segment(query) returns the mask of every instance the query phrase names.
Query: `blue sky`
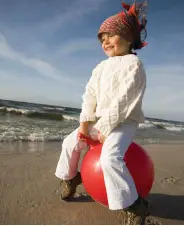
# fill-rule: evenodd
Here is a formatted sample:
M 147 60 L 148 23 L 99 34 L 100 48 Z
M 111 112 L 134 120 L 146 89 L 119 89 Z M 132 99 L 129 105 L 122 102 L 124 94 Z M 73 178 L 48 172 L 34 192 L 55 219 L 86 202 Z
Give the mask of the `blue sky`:
M 121 0 L 13 0 L 0 0 L 0 99 L 7 99 L 66 106 L 77 107 L 81 107 L 82 98 L 81 97 L 85 89 L 85 86 L 91 75 L 92 69 L 101 61 L 106 58 L 96 37 L 97 32 L 101 23 L 108 17 L 122 10 L 121 4 Z M 143 109 L 146 117 L 151 117 L 181 121 L 184 121 L 184 53 L 183 49 L 184 31 L 184 0 L 148 0 L 149 5 L 147 18 L 148 22 L 147 26 L 148 36 L 146 41 L 150 44 L 137 53 L 144 63 L 147 74 L 147 87 L 143 102 Z M 126 1 L 131 4 L 134 1 Z

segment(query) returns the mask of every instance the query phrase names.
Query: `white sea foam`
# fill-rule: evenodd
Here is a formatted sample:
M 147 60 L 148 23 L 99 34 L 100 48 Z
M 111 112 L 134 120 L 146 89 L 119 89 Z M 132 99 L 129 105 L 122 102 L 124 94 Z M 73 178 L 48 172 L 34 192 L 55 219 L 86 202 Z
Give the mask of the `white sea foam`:
M 29 110 L 23 109 L 9 108 L 7 108 L 8 113 L 9 112 L 13 112 L 13 111 L 18 113 L 27 114 L 25 113 L 29 112 Z
M 59 110 L 64 111 L 66 109 L 62 107 L 43 107 L 44 109 L 49 110 Z
M 160 126 L 160 129 L 164 129 L 170 131 L 176 132 L 180 132 L 184 131 L 184 124 L 175 124 L 167 122 L 160 121 L 162 122 L 154 121 L 155 120 L 151 121 L 145 120 L 145 122 L 144 123 L 140 123 L 139 126 L 140 129 L 149 128 L 155 128 L 159 129 Z
M 76 116 L 66 115 L 62 115 L 64 119 L 69 120 L 79 121 L 79 116 L 75 115 Z
M 66 108 L 58 107 L 60 108 L 56 108 L 54 109 L 64 111 L 65 109 Z
M 27 114 L 31 112 L 35 112 L 33 110 L 21 109 L 19 109 L 11 107 L 0 107 L 0 110 L 3 110 L 10 113 L 13 112 L 17 113 L 18 114 Z
M 172 122 L 172 124 L 168 122 L 155 122 L 152 124 L 164 126 L 162 127 L 167 130 L 176 132 L 180 132 L 184 131 L 184 123 L 183 125 L 181 124 L 173 124 Z
M 139 126 L 139 128 L 150 128 L 150 127 L 154 128 L 156 126 L 152 125 L 154 124 L 148 121 L 146 119 L 144 123 L 140 123 Z
M 165 126 L 166 129 L 170 131 L 182 132 L 183 131 L 184 133 L 184 127 L 180 127 L 171 125 L 169 126 Z

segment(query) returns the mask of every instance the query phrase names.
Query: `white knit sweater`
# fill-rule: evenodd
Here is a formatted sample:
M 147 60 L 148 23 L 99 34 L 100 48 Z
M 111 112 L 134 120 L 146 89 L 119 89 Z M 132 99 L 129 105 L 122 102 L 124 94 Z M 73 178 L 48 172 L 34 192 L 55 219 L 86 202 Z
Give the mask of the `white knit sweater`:
M 110 57 L 103 61 L 93 70 L 92 75 L 86 87 L 86 90 L 83 96 L 83 100 L 82 109 L 80 116 L 80 122 L 91 121 L 96 121 L 95 128 L 102 134 L 107 137 L 116 126 L 123 121 L 128 118 L 134 120 L 138 122 L 144 122 L 144 115 L 142 111 L 142 101 L 146 86 L 146 76 L 144 68 L 142 63 L 137 56 L 132 54 L 127 54 L 129 55 Z

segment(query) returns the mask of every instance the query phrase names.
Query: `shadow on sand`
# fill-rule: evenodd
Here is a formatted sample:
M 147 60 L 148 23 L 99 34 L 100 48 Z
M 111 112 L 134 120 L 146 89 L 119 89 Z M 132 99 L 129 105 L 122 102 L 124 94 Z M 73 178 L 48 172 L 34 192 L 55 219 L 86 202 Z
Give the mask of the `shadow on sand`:
M 151 216 L 150 215 L 147 219 L 147 225 L 155 225 L 162 224 L 159 220 L 155 219 L 158 217 L 161 218 L 177 220 L 184 220 L 184 196 L 180 195 L 177 196 L 175 195 L 160 194 L 156 193 L 154 194 L 150 194 L 148 198 L 146 199 L 148 200 L 150 204 L 150 208 Z M 81 194 L 76 197 L 74 197 L 67 201 L 76 202 L 94 202 L 94 201 L 91 197 L 86 194 Z
M 150 200 L 151 208 L 151 215 L 157 217 L 169 219 L 182 220 L 184 220 L 184 196 L 180 195 L 174 195 L 160 194 L 156 193 L 154 194 L 150 194 L 148 198 L 149 202 Z

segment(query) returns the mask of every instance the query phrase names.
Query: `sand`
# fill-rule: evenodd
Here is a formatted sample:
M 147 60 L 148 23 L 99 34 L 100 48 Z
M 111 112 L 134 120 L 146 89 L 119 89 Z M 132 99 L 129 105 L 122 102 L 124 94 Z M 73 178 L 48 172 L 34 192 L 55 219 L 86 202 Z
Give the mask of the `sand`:
M 59 145 L 54 143 L 47 146 L 44 151 L 36 153 L 15 153 L 1 152 L 0 159 L 0 224 L 83 224 L 121 224 L 120 220 L 116 213 L 107 208 L 96 203 L 86 195 L 83 186 L 79 186 L 75 198 L 70 202 L 62 202 L 59 198 L 59 191 L 58 187 L 59 181 L 54 175 L 57 162 L 60 154 Z M 148 198 L 151 204 L 151 215 L 146 222 L 149 224 L 184 224 L 184 144 L 176 144 L 166 144 L 158 145 L 152 144 L 143 146 L 148 152 L 154 161 L 155 169 L 155 182 Z

